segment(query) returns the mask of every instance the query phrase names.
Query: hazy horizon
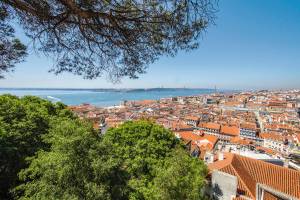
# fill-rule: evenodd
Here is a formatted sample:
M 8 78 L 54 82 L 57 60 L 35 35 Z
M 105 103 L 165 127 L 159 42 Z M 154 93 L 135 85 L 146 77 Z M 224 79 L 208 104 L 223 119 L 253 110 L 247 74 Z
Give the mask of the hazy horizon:
M 262 88 L 258 89 L 245 89 L 225 88 L 210 88 L 182 87 L 154 87 L 144 88 L 140 87 L 132 88 L 118 87 L 112 88 L 106 87 L 108 88 L 81 88 L 77 87 L 69 88 L 59 87 L 61 88 L 55 87 L 7 87 L 0 87 L 0 90 L 150 90 L 155 89 L 166 90 L 170 89 L 171 90 L 215 90 L 218 92 L 230 91 L 231 92 L 251 92 L 265 90 L 272 91 L 276 91 L 295 90 L 300 90 L 300 88 L 281 88 L 275 89 L 277 88 L 271 89 Z

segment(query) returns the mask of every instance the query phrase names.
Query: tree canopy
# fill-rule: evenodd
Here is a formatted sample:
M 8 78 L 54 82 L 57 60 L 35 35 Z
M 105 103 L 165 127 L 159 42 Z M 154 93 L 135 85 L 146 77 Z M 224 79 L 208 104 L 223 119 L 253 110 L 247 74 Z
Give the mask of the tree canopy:
M 115 164 L 109 160 L 103 147 L 99 145 L 100 138 L 94 132 L 90 125 L 76 119 L 74 120 L 65 120 L 56 122 L 50 132 L 46 140 L 51 146 L 50 150 L 43 150 L 38 152 L 36 157 L 31 159 L 31 165 L 20 173 L 20 177 L 25 183 L 16 188 L 16 192 L 19 199 L 63 199 L 67 200 L 72 199 L 110 199 L 109 186 L 110 181 L 114 175 L 113 172 Z
M 172 156 L 166 158 L 164 165 L 155 168 L 156 175 L 149 187 L 150 189 L 146 194 L 146 199 L 153 200 L 162 200 L 160 199 L 169 200 L 195 199 L 203 199 L 205 195 L 203 195 L 205 188 L 205 181 L 204 177 L 206 176 L 207 170 L 199 160 L 195 159 L 191 159 L 189 155 L 185 152 L 181 150 L 177 150 L 172 152 Z
M 19 186 L 16 190 L 20 192 L 20 199 L 112 199 L 116 200 L 121 199 L 203 199 L 203 187 L 205 184 L 206 168 L 202 161 L 194 158 L 190 157 L 178 140 L 174 137 L 172 133 L 162 127 L 146 121 L 128 122 L 118 128 L 109 129 L 107 133 L 101 138 L 91 130 L 91 126 L 77 120 L 59 121 L 52 131 L 51 131 L 47 141 L 52 144 L 50 151 L 40 151 L 32 161 L 29 167 L 21 172 L 20 176 L 25 183 Z
M 10 24 L 8 22 L 11 17 L 12 16 L 9 16 L 8 10 L 3 6 L 2 6 L 0 2 L 0 78 L 4 78 L 4 73 L 7 72 L 12 71 L 16 64 L 24 60 L 24 58 L 26 55 L 26 47 L 21 43 L 19 39 L 15 38 L 14 34 L 14 30 Z
M 79 119 L 66 109 L 64 105 L 58 103 L 54 104 L 36 97 L 26 97 L 20 98 L 8 95 L 1 95 L 0 103 L 0 199 L 63 199 L 84 199 L 88 200 L 101 199 L 109 200 L 144 199 L 162 199 L 167 200 L 180 199 L 203 199 L 203 191 L 207 170 L 203 162 L 190 156 L 181 143 L 172 132 L 160 126 L 148 121 L 130 121 L 116 128 L 110 128 L 104 135 L 100 136 L 95 132 L 91 123 Z
M 17 97 L 9 95 L 1 95 L 0 98 L 0 199 L 4 199 L 9 198 L 9 190 L 13 189 L 19 183 L 17 175 L 19 171 L 27 166 L 26 158 L 32 156 L 40 149 L 45 149 L 50 147 L 43 141 L 43 136 L 48 133 L 50 126 L 50 122 L 55 119 L 62 118 L 73 118 L 72 113 L 65 109 L 65 106 L 59 103 L 53 105 L 51 102 L 35 97 L 24 97 L 20 99 Z
M 102 1 L 68 0 L 1 0 L 0 5 L 8 9 L 11 16 L 15 15 L 29 37 L 33 39 L 36 48 L 55 59 L 56 64 L 51 71 L 55 73 L 70 72 L 91 79 L 107 74 L 114 80 L 118 80 L 123 77 L 137 78 L 139 74 L 144 73 L 148 65 L 163 55 L 175 55 L 178 50 L 189 50 L 198 47 L 200 36 L 214 19 L 216 0 L 153 0 L 149 1 L 131 0 L 106 0 Z

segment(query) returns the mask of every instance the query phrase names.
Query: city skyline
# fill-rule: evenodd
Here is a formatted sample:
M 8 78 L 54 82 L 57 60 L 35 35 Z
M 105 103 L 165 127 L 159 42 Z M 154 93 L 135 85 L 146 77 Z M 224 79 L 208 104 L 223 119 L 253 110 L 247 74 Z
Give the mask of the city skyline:
M 96 199 L 115 200 L 127 199 L 144 200 L 196 200 L 207 199 L 230 200 L 300 200 L 300 24 L 300 0 L 168 0 L 164 1 L 118 0 L 103 1 L 99 0 L 41 0 L 5 0 L 0 2 L 0 199 L 14 200 L 19 199 L 79 199 L 92 200 Z
M 286 89 L 299 88 L 300 84 L 299 76 L 300 72 L 300 59 L 298 55 L 300 51 L 300 27 L 295 25 L 300 17 L 300 1 L 271 1 L 220 1 L 215 25 L 209 27 L 205 34 L 201 38 L 200 47 L 196 50 L 188 52 L 180 52 L 174 57 L 162 57 L 148 68 L 146 74 L 141 75 L 139 79 L 135 80 L 124 79 L 118 84 L 111 83 L 104 77 L 94 80 L 84 80 L 80 77 L 65 73 L 57 76 L 47 72 L 52 66 L 54 62 L 42 55 L 36 55 L 31 49 L 25 62 L 16 66 L 15 72 L 6 74 L 6 78 L 0 81 L 1 88 L 72 88 L 154 88 L 158 87 L 175 88 L 212 88 L 216 87 L 222 89 Z M 21 29 L 17 26 L 17 35 L 26 43 L 31 42 L 22 35 Z

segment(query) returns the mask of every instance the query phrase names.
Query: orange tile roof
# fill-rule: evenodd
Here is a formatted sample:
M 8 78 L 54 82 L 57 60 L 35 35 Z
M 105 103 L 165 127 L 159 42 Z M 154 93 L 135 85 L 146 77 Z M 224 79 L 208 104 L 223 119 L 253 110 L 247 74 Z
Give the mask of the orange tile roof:
M 256 128 L 257 128 L 255 123 L 241 123 L 240 126 L 240 128 L 248 129 L 252 130 L 256 130 Z
M 208 135 L 206 133 L 203 137 L 203 138 L 208 140 L 209 141 L 213 143 L 216 143 L 218 141 L 218 137 L 212 135 Z
M 285 137 L 279 134 L 275 133 L 260 133 L 259 136 L 263 139 L 267 139 L 279 141 L 284 141 L 285 139 Z
M 221 133 L 227 135 L 235 136 L 239 136 L 240 132 L 240 129 L 238 127 L 234 126 L 222 126 L 221 129 Z
M 241 102 L 225 102 L 224 105 L 229 106 L 238 106 L 244 104 Z
M 276 124 L 266 124 L 265 123 L 264 128 L 271 129 L 278 129 L 278 125 Z
M 195 141 L 197 140 L 201 140 L 202 138 L 201 136 L 193 133 L 193 131 L 182 131 L 180 132 L 174 132 L 177 134 L 182 138 L 186 140 L 191 140 Z
M 278 198 L 270 193 L 266 191 L 264 193 L 264 200 L 278 200 Z
M 158 102 L 155 100 L 151 100 L 145 99 L 147 100 L 134 101 L 135 104 L 143 105 L 147 105 L 152 104 Z
M 216 143 L 217 143 L 218 139 L 216 136 L 210 135 L 198 135 L 194 133 L 192 132 L 194 131 L 184 131 L 180 132 L 174 132 L 179 135 L 181 139 L 187 140 L 191 140 L 193 143 L 194 144 L 202 148 L 205 148 L 207 150 L 212 150 Z M 208 142 L 205 142 L 206 141 Z
M 237 176 L 238 180 L 238 190 L 244 192 L 244 195 L 248 196 L 251 198 L 255 199 L 256 193 L 256 184 L 259 183 L 263 184 L 288 195 L 298 198 L 300 198 L 300 172 L 286 168 L 262 161 L 242 156 L 236 154 L 226 153 L 225 155 L 225 159 L 221 161 L 218 161 L 208 165 L 210 170 L 219 170 L 232 175 Z
M 293 130 L 293 126 L 285 124 L 278 124 L 278 128 L 279 128 L 287 130 Z
M 220 124 L 214 123 L 208 122 L 210 123 L 201 123 L 200 127 L 212 129 L 219 130 L 220 128 Z
M 260 146 L 258 146 L 257 145 L 256 150 L 261 150 L 270 155 L 275 155 L 279 152 L 277 152 L 269 148 Z
M 242 137 L 235 136 L 237 137 L 232 137 L 230 140 L 230 142 L 234 144 L 247 145 L 251 144 L 251 140 L 240 138 Z
M 198 121 L 199 119 L 199 117 L 195 116 L 186 116 L 185 119 L 188 120 Z
M 182 122 L 172 122 L 172 130 L 174 130 L 187 129 L 192 128 L 192 126 L 184 123 Z

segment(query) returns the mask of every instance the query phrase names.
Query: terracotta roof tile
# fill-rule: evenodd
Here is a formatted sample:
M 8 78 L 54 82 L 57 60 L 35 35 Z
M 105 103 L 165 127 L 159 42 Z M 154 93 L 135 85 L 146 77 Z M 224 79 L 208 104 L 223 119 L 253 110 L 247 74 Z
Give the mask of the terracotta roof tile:
M 256 130 L 257 127 L 255 123 L 241 123 L 240 126 L 240 128 L 248 129 L 252 130 Z
M 211 150 L 213 149 L 215 145 L 218 140 L 219 139 L 215 136 L 209 135 L 198 135 L 196 134 L 192 131 L 184 131 L 180 132 L 175 132 L 175 134 L 179 136 L 182 139 L 188 141 L 186 140 L 191 140 L 193 144 L 194 144 L 202 148 L 207 150 Z
M 279 199 L 270 193 L 266 191 L 264 194 L 264 200 L 277 200 Z
M 218 170 L 237 176 L 239 181 L 238 185 L 238 189 L 245 192 L 245 195 L 250 196 L 248 197 L 253 198 L 256 196 L 255 191 L 255 187 L 256 183 L 264 184 L 274 189 L 294 197 L 300 198 L 300 172 L 272 164 L 262 161 L 241 156 L 240 155 L 227 153 L 224 160 L 213 163 L 209 165 L 209 170 Z
M 275 133 L 260 133 L 259 136 L 263 139 L 269 139 L 279 141 L 284 141 L 285 139 L 285 137 L 279 134 Z
M 208 122 L 210 123 L 201 123 L 200 127 L 212 129 L 219 130 L 220 128 L 220 124 L 214 123 Z
M 239 128 L 235 126 L 222 126 L 221 129 L 221 134 L 229 135 L 234 136 L 239 136 L 240 132 Z
M 257 145 L 256 150 L 261 150 L 270 155 L 275 155 L 279 152 L 276 152 L 276 151 L 266 147 L 258 146 Z
M 230 140 L 230 142 L 234 144 L 247 145 L 251 144 L 253 142 L 251 140 L 245 139 L 242 138 L 237 136 L 238 137 L 232 137 Z
M 186 116 L 185 119 L 188 120 L 198 121 L 199 119 L 199 117 L 195 116 Z

